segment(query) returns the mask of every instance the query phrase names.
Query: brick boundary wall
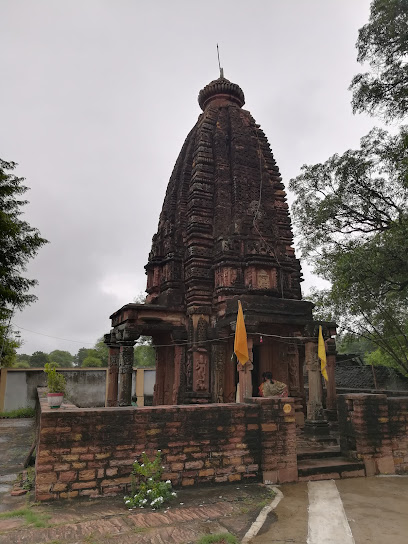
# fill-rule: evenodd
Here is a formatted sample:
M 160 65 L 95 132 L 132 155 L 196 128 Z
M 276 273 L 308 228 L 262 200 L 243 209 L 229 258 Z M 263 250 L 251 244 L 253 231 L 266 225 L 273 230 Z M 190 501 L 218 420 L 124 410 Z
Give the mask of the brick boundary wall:
M 389 424 L 391 436 L 391 445 L 393 454 L 395 470 L 396 474 L 408 474 L 408 397 L 397 398 L 388 398 L 389 418 Z
M 367 477 L 377 474 L 399 474 L 408 473 L 408 397 L 388 397 L 382 394 L 346 394 L 337 396 L 338 408 L 338 418 L 341 450 L 344 455 L 364 460 Z
M 39 415 L 36 466 L 36 500 L 40 501 L 81 496 L 113 496 L 128 491 L 133 463 L 143 451 L 152 456 L 158 449 L 162 450 L 162 458 L 165 468 L 163 479 L 170 479 L 175 487 L 207 484 L 248 482 L 264 480 L 275 484 L 297 480 L 295 425 L 293 399 L 287 398 L 250 399 L 244 404 L 219 404 L 172 406 L 81 409 L 68 404 L 59 409 L 49 409 L 43 390 L 39 389 Z

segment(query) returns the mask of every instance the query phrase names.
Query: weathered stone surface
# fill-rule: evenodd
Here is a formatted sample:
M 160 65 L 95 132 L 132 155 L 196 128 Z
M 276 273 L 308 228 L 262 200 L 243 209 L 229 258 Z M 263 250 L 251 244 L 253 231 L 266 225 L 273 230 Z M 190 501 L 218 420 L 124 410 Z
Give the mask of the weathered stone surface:
M 184 143 L 171 175 L 146 269 L 147 277 L 147 304 L 128 304 L 111 316 L 113 329 L 105 339 L 111 350 L 108 405 L 115 402 L 115 358 L 112 347 L 135 338 L 140 334 L 152 336 L 156 349 L 157 359 L 154 404 L 181 404 L 235 401 L 235 371 L 229 363 L 233 351 L 231 338 L 235 324 L 238 298 L 242 301 L 251 348 L 250 359 L 257 358 L 252 384 L 250 375 L 246 375 L 244 397 L 256 392 L 263 371 L 272 371 L 275 378 L 288 384 L 292 395 L 303 396 L 303 382 L 301 374 L 303 352 L 298 353 L 295 336 L 302 336 L 303 327 L 312 320 L 311 303 L 301 300 L 301 270 L 292 245 L 292 232 L 286 196 L 278 168 L 266 137 L 249 112 L 243 109 L 245 98 L 241 87 L 221 77 L 208 85 L 199 93 L 199 104 L 203 111 Z M 295 338 L 292 343 L 275 340 L 278 335 Z M 126 405 L 119 391 L 119 404 Z M 260 331 L 266 334 L 260 341 Z

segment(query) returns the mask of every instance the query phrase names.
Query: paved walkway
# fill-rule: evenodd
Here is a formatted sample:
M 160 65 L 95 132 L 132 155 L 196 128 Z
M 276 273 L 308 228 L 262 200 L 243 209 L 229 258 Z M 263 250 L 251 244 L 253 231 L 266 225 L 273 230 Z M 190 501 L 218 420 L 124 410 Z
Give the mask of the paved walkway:
M 34 419 L 26 418 L 20 419 L 0 419 L 0 513 L 5 511 L 14 509 L 19 507 L 26 500 L 19 498 L 10 496 L 10 492 L 19 472 L 23 471 L 23 464 L 27 456 L 34 439 Z
M 139 510 L 129 511 L 124 507 L 122 498 L 70 501 L 30 506 L 30 511 L 46 526 L 37 528 L 22 518 L 0 518 L 0 544 L 75 544 L 181 544 L 194 543 L 204 534 L 228 531 L 242 538 L 264 505 L 271 500 L 264 487 L 253 484 L 182 490 L 168 510 L 156 512 Z M 253 544 L 408 544 L 408 477 L 374 477 L 302 483 L 279 486 L 284 496 L 275 511 L 270 513 L 259 535 L 252 540 Z M 11 485 L 20 471 L 33 439 L 33 419 L 0 420 L 0 513 L 24 507 L 30 499 L 10 496 Z
M 301 483 L 282 486 L 280 488 L 284 497 L 261 531 L 251 544 L 392 544 L 408 544 L 408 477 L 393 477 L 354 478 L 343 480 Z
M 32 522 L 27 526 L 25 518 L 0 519 L 0 544 L 177 544 L 197 543 L 201 536 L 211 533 L 233 533 L 241 539 L 266 503 L 271 501 L 270 493 L 264 486 L 249 484 L 236 486 L 232 485 L 193 489 L 180 490 L 176 499 L 170 503 L 170 508 L 158 511 L 136 509 L 129 511 L 125 506 L 122 497 L 63 501 L 31 506 L 29 510 L 45 527 L 35 527 Z

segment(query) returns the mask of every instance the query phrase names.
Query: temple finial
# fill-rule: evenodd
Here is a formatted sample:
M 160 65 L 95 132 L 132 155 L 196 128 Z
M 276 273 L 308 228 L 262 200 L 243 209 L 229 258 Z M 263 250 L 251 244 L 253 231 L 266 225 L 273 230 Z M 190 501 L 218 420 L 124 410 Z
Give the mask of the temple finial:
M 224 73 L 223 69 L 220 64 L 220 60 L 219 49 L 218 42 L 217 44 L 217 51 L 218 61 L 220 73 L 220 78 L 224 78 Z

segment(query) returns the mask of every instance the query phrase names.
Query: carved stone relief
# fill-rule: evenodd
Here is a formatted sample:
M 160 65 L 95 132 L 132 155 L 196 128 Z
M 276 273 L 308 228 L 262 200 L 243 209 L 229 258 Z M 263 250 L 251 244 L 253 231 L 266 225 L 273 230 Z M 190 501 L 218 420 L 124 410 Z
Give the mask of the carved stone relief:
M 257 287 L 260 289 L 269 289 L 270 287 L 270 278 L 268 272 L 265 270 L 259 270 L 257 274 Z

